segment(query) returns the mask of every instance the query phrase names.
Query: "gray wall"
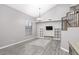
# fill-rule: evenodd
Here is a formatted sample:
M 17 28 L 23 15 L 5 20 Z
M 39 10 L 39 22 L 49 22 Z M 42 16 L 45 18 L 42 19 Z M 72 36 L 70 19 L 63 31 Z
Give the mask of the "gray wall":
M 65 16 L 68 11 L 69 11 L 69 7 L 73 5 L 69 4 L 57 4 L 55 7 L 51 8 L 48 12 L 41 16 L 43 17 L 40 17 L 44 20 L 52 19 L 53 20 L 61 20 L 61 17 Z
M 25 37 L 25 19 L 30 18 L 30 16 L 26 15 L 25 14 L 18 11 L 9 7 L 4 5 L 0 5 L 0 47 L 4 46 L 15 43 L 26 39 L 24 39 Z
M 62 31 L 61 36 L 61 40 L 62 38 L 61 43 L 61 47 L 69 51 L 69 43 L 68 42 L 72 43 L 72 42 L 76 43 L 74 42 L 79 42 L 79 27 L 69 27 L 67 31 Z

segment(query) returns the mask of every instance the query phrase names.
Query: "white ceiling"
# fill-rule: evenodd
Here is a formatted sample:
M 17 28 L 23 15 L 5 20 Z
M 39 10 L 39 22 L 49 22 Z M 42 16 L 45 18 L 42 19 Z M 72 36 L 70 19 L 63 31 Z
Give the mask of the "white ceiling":
M 48 10 L 52 8 L 57 4 L 7 4 L 8 6 L 14 8 L 27 14 L 34 17 L 38 17 L 39 15 L 39 8 L 41 8 L 40 11 L 41 16 L 42 15 L 48 11 Z

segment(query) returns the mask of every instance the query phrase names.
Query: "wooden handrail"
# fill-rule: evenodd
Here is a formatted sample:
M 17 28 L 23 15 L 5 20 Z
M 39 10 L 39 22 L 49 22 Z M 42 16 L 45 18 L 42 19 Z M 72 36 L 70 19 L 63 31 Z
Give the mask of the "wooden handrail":
M 71 25 L 68 20 L 65 20 L 68 25 L 69 23 L 70 27 Z

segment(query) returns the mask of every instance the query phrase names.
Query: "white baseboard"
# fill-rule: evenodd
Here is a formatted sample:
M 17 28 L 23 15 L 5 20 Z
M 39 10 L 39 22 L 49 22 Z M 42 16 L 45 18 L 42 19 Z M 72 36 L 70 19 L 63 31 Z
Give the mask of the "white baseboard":
M 62 50 L 69 53 L 69 50 L 65 49 L 66 48 L 61 47 L 61 51 Z
M 2 49 L 15 45 L 28 41 L 33 40 L 31 39 L 36 39 L 33 37 L 31 38 L 26 38 L 25 40 L 21 41 L 11 44 L 4 46 L 0 47 L 0 49 Z

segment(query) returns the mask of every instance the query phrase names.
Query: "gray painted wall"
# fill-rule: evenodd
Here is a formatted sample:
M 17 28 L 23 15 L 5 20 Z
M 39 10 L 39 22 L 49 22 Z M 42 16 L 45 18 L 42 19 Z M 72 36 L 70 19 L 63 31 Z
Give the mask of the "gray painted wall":
M 48 12 L 41 16 L 43 17 L 40 17 L 44 20 L 52 19 L 53 20 L 61 20 L 61 17 L 65 16 L 68 11 L 69 11 L 69 7 L 73 5 L 69 4 L 57 4 L 55 7 L 51 8 Z
M 69 43 L 68 42 L 72 43 L 70 42 L 72 42 L 76 43 L 74 42 L 79 42 L 79 27 L 69 27 L 67 31 L 62 31 L 61 38 L 62 39 L 61 42 L 61 47 L 67 50 L 69 50 Z
M 9 7 L 4 5 L 0 5 L 0 47 L 4 46 L 15 43 L 26 39 L 24 39 L 25 37 L 25 19 L 32 18 L 30 16 L 26 15 L 25 14 L 18 11 Z

